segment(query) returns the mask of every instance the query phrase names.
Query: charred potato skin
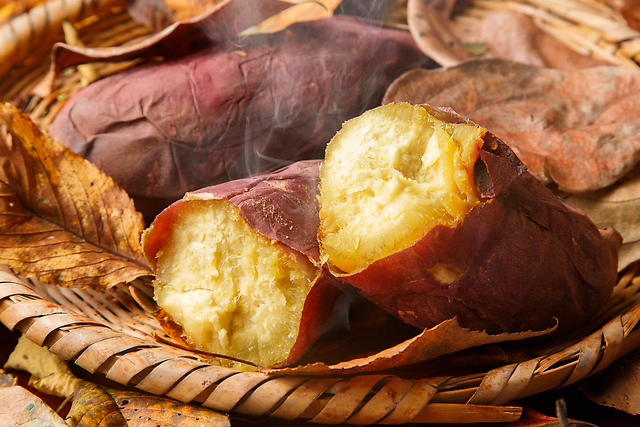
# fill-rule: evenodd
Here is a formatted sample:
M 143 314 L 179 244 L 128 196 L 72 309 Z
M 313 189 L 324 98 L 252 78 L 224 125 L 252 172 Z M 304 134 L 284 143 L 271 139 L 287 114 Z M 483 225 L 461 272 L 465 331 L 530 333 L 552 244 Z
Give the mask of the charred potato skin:
M 174 203 L 162 211 L 143 236 L 143 248 L 145 256 L 155 270 L 156 266 L 156 254 L 161 250 L 168 236 L 171 225 L 180 205 L 187 203 L 190 197 L 197 199 L 225 199 L 238 207 L 240 215 L 252 229 L 273 240 L 280 242 L 289 249 L 305 256 L 318 268 L 318 273 L 306 297 L 300 317 L 298 336 L 286 359 L 272 367 L 286 366 L 295 363 L 334 322 L 334 306 L 341 298 L 345 298 L 344 283 L 331 274 L 321 265 L 317 238 L 318 216 L 318 174 L 319 160 L 299 161 L 269 174 L 232 181 L 198 190 L 189 196 Z M 174 338 L 179 339 L 179 326 L 164 313 L 161 323 Z M 184 343 L 188 343 L 188 337 L 182 337 Z
M 363 296 L 409 324 L 421 328 L 433 327 L 445 320 L 456 317 L 462 326 L 491 333 L 514 332 L 555 328 L 553 335 L 565 334 L 586 323 L 607 301 L 617 279 L 617 253 L 621 244 L 621 236 L 613 229 L 600 230 L 580 211 L 559 198 L 532 176 L 506 143 L 487 131 L 474 168 L 474 176 L 481 199 L 458 224 L 451 227 L 439 225 L 431 229 L 414 245 L 374 262 L 361 271 L 349 275 L 330 266 L 331 271 L 342 280 L 356 287 Z M 465 120 L 449 110 L 423 106 L 435 116 L 453 123 L 460 123 Z

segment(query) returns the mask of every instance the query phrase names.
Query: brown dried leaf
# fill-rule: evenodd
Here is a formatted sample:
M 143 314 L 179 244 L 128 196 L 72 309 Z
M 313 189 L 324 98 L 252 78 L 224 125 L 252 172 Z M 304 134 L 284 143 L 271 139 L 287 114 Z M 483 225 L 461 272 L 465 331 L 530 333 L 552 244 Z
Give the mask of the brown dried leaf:
M 422 52 L 444 66 L 454 66 L 474 57 L 507 59 L 533 65 L 571 69 L 588 67 L 605 64 L 605 62 L 580 54 L 535 24 L 531 16 L 519 11 L 509 10 L 488 13 L 481 19 L 467 19 L 460 22 L 454 20 L 456 8 L 465 9 L 464 2 L 424 0 L 409 0 L 407 8 L 409 28 Z M 481 49 L 474 49 L 474 46 L 481 46 Z
M 240 35 L 261 34 L 274 33 L 283 30 L 292 24 L 331 17 L 342 0 L 310 0 L 308 1 L 293 1 L 295 4 L 288 8 L 241 32 Z
M 68 397 L 72 396 L 75 387 L 78 380 L 69 368 L 67 362 L 50 352 L 45 348 L 39 346 L 22 335 L 19 339 L 17 344 L 6 362 L 5 367 L 19 370 L 23 370 L 30 373 L 29 385 L 39 391 L 53 396 Z
M 137 392 L 106 389 L 92 383 L 84 382 L 76 388 L 73 403 L 68 416 L 69 424 L 73 426 L 120 426 L 139 427 L 150 425 L 162 427 L 166 426 L 199 427 L 221 427 L 230 425 L 228 418 L 224 415 L 207 408 L 186 404 L 165 398 L 148 395 Z
M 60 43 L 55 44 L 52 49 L 51 67 L 48 73 L 33 91 L 42 97 L 50 95 L 54 78 L 61 70 L 71 66 L 92 62 L 114 62 L 163 57 L 168 58 L 184 55 L 205 44 L 213 45 L 226 43 L 231 37 L 271 16 L 280 12 L 290 6 L 289 2 L 278 0 L 225 0 L 204 13 L 183 21 L 176 22 L 156 34 L 137 43 L 122 47 L 87 48 Z
M 458 66 L 429 70 L 416 70 L 405 73 L 388 88 L 382 103 L 405 101 L 451 107 L 458 113 L 487 128 L 510 145 L 536 178 L 547 184 L 555 182 L 561 190 L 572 193 L 594 191 L 612 184 L 630 171 L 640 158 L 640 71 L 636 69 L 608 66 L 574 70 L 559 70 L 539 67 L 498 59 L 468 61 Z
M 408 0 L 407 7 L 407 19 L 410 31 L 416 43 L 422 52 L 443 66 L 449 66 L 456 65 L 467 60 L 472 59 L 472 55 L 468 53 L 458 34 L 456 34 L 448 17 L 437 8 L 431 5 L 432 1 L 426 0 Z
M 597 404 L 618 409 L 633 415 L 640 415 L 640 388 L 637 387 L 640 380 L 640 353 L 637 351 L 618 360 L 613 363 L 603 371 L 579 383 L 579 388 L 586 396 Z
M 49 283 L 61 285 L 91 286 L 99 288 L 107 288 L 122 282 L 127 282 L 152 273 L 141 252 L 140 239 L 144 226 L 141 214 L 136 211 L 130 197 L 96 167 L 38 130 L 25 114 L 8 104 L 0 105 L 0 233 L 2 237 L 0 247 L 0 262 L 10 266 L 24 274 L 34 274 Z
M 80 381 L 76 387 L 73 402 L 68 415 L 67 420 L 70 426 L 86 427 L 95 426 L 113 427 L 126 426 L 127 422 L 118 405 L 107 391 L 98 385 L 84 381 Z
M 425 330 L 415 337 L 368 357 L 354 359 L 330 365 L 319 362 L 290 368 L 268 369 L 264 372 L 280 374 L 310 374 L 317 375 L 362 373 L 395 369 L 462 350 L 486 344 L 524 339 L 548 334 L 556 328 L 552 328 L 541 331 L 534 331 L 515 333 L 505 333 L 494 335 L 490 335 L 483 331 L 475 331 L 460 327 L 456 318 L 443 322 L 429 329 Z
M 573 50 L 553 36 L 544 31 L 537 26 L 531 16 L 515 11 L 505 11 L 488 14 L 480 23 L 476 42 L 480 41 L 486 45 L 487 51 L 483 58 L 500 58 L 545 67 L 561 69 L 576 69 L 609 64 L 591 57 L 583 55 Z
M 17 383 L 17 378 L 13 375 L 8 373 L 1 369 L 0 370 L 0 388 L 7 387 L 15 386 Z
M 590 217 L 599 228 L 611 227 L 616 229 L 623 237 L 624 241 L 619 254 L 619 270 L 623 269 L 633 262 L 640 259 L 640 224 L 637 220 L 640 216 L 640 168 L 636 167 L 629 173 L 612 186 L 593 192 L 569 195 L 565 198 L 583 211 L 586 215 Z
M 66 361 L 53 354 L 46 349 L 34 343 L 22 335 L 5 363 L 4 367 L 13 369 L 26 371 L 38 378 L 42 378 L 55 373 L 64 373 L 72 375 L 70 370 Z
M 226 427 L 231 425 L 227 416 L 223 414 L 207 408 L 190 404 L 186 404 L 166 398 L 158 397 L 130 391 L 111 391 L 112 396 L 118 405 L 128 423 L 129 427 L 141 427 L 152 421 L 154 426 L 168 427 L 172 426 L 191 427 Z
M 19 385 L 10 387 L 0 388 L 0 417 L 3 427 L 21 427 L 33 425 L 53 427 L 68 427 L 68 424 L 49 406 L 43 401 Z

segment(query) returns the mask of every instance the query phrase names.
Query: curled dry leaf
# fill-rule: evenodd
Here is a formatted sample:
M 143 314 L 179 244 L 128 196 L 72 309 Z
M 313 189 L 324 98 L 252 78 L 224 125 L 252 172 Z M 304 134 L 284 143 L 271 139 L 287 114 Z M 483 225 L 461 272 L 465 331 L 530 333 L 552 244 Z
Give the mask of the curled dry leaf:
M 466 49 L 444 12 L 430 4 L 434 2 L 423 0 L 408 0 L 407 7 L 407 19 L 410 31 L 421 51 L 443 66 L 449 66 L 456 65 L 473 57 Z
M 431 70 L 415 70 L 407 72 L 388 88 L 382 103 L 405 101 L 416 104 L 422 103 L 450 107 L 460 114 L 485 127 L 509 144 L 535 177 L 547 184 L 555 182 L 560 190 L 572 193 L 594 191 L 612 184 L 630 171 L 640 159 L 640 120 L 638 116 L 640 109 L 640 72 L 636 69 L 617 67 L 596 67 L 578 70 L 560 70 L 537 67 L 499 59 L 468 61 L 458 66 Z
M 636 167 L 612 186 L 593 192 L 566 195 L 565 199 L 580 208 L 586 215 L 590 217 L 599 228 L 611 227 L 616 229 L 623 236 L 623 244 L 619 253 L 619 270 L 623 269 L 636 260 L 640 259 L 640 225 L 638 221 L 640 214 L 640 168 Z
M 19 339 L 17 344 L 6 362 L 5 367 L 25 371 L 31 374 L 30 384 L 37 390 L 47 394 L 63 397 L 70 397 L 73 393 L 77 379 L 71 371 L 66 361 L 53 354 L 43 347 L 39 346 L 28 339 L 23 335 Z
M 537 331 L 531 331 L 515 333 L 504 333 L 492 335 L 482 331 L 476 331 L 460 327 L 456 318 L 445 321 L 429 329 L 425 329 L 422 333 L 399 344 L 367 357 L 358 358 L 330 365 L 319 362 L 295 367 L 265 370 L 269 373 L 286 374 L 296 375 L 301 374 L 326 375 L 334 373 L 343 374 L 361 373 L 387 370 L 409 365 L 466 349 L 486 344 L 519 340 L 545 335 L 551 332 L 554 328 Z
M 74 400 L 67 419 L 72 426 L 111 426 L 118 427 L 124 425 L 131 427 L 139 427 L 151 425 L 158 426 L 209 427 L 226 427 L 230 425 L 228 417 L 211 409 L 179 402 L 166 398 L 149 395 L 133 391 L 107 389 L 92 383 L 83 381 L 76 388 L 74 395 Z
M 460 1 L 409 0 L 407 6 L 409 28 L 421 50 L 443 66 L 457 65 L 474 57 L 506 59 L 541 66 L 573 69 L 607 64 L 608 63 L 579 53 L 535 23 L 534 18 L 536 9 L 496 2 L 484 9 L 479 5 L 470 6 Z M 480 6 L 476 13 L 466 11 Z M 463 19 L 458 15 L 464 15 Z
M 152 273 L 142 254 L 140 238 L 144 225 L 141 214 L 136 211 L 129 196 L 97 168 L 45 134 L 41 133 L 25 114 L 9 104 L 0 106 L 0 246 L 0 262 L 8 265 L 23 274 L 36 275 L 47 283 L 105 288 Z

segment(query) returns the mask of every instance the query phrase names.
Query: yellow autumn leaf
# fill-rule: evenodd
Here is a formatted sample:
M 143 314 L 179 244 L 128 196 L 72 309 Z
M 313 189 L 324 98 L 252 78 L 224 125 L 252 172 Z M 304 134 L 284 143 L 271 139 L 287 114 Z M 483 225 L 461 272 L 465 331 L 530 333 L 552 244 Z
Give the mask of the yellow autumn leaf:
M 0 105 L 0 263 L 6 264 L 23 274 L 34 275 L 51 284 L 106 288 L 152 274 L 141 250 L 140 237 L 144 227 L 142 215 L 137 212 L 129 196 L 98 168 L 39 130 L 26 114 L 9 104 Z
M 34 343 L 22 335 L 11 354 L 10 354 L 4 367 L 25 371 L 31 374 L 29 384 L 39 391 L 48 394 L 63 397 L 68 397 L 72 396 L 76 384 L 78 380 L 70 369 L 66 361 L 53 354 L 46 349 Z

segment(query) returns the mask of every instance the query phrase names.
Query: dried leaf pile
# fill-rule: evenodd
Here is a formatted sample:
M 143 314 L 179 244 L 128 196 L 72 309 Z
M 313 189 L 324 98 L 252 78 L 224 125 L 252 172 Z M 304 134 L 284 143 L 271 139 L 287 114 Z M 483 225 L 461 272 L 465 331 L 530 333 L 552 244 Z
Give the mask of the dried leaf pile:
M 440 68 L 411 70 L 391 83 L 382 102 L 404 101 L 446 106 L 487 128 L 509 143 L 536 177 L 583 210 L 600 228 L 615 227 L 624 237 L 619 266 L 621 273 L 640 259 L 639 184 L 640 134 L 640 69 L 611 64 L 606 55 L 584 55 L 563 43 L 539 21 L 517 10 L 499 10 L 468 22 L 456 17 L 456 1 L 411 0 L 388 7 L 387 16 L 407 16 L 405 25 L 424 54 L 440 64 Z M 150 276 L 153 272 L 142 255 L 139 241 L 145 223 L 127 193 L 96 167 L 40 130 L 28 116 L 8 103 L 0 107 L 0 261 L 21 274 L 36 276 L 47 284 L 90 288 L 99 291 Z M 244 36 L 285 31 L 294 23 L 331 17 L 348 1 L 250 2 L 226 0 L 221 2 L 130 2 L 130 14 L 158 30 L 156 34 L 128 48 L 91 49 L 80 46 L 58 45 L 51 51 L 55 62 L 37 90 L 45 97 L 55 93 L 54 83 L 70 67 L 91 62 L 149 61 L 188 53 L 204 40 L 225 40 L 242 28 Z M 0 402 L 20 402 L 14 408 L 0 405 L 0 413 L 13 413 L 15 426 L 37 419 L 46 420 L 53 426 L 82 425 L 145 425 L 146 420 L 186 425 L 231 425 L 228 417 L 205 408 L 126 390 L 114 390 L 77 378 L 64 362 L 22 340 L 6 368 L 28 371 L 33 375 L 31 386 L 43 392 L 72 400 L 66 420 L 6 374 L 1 377 Z M 436 369 L 443 357 L 450 362 L 464 360 L 468 352 L 485 366 L 524 360 L 532 354 L 509 347 L 491 347 L 501 342 L 515 343 L 548 331 L 495 335 L 467 330 L 449 320 L 429 330 L 405 333 L 381 348 L 369 347 L 372 323 L 386 327 L 386 320 L 376 314 L 362 321 L 367 324 L 353 340 L 323 342 L 316 350 L 320 356 L 346 343 L 354 348 L 348 359 L 307 359 L 308 363 L 265 373 L 295 376 L 349 375 L 398 370 L 433 360 L 439 362 L 424 370 Z M 602 374 L 582 383 L 584 392 L 597 403 L 637 414 L 640 401 L 630 379 L 638 377 L 639 358 L 633 353 Z M 37 2 L 0 4 L 0 21 L 37 6 Z M 631 32 L 637 24 L 638 7 L 629 2 L 615 2 Z M 0 63 L 13 64 L 22 53 L 0 51 Z M 545 425 L 550 420 L 534 417 L 530 425 Z M 145 297 L 134 292 L 139 304 Z M 255 8 L 256 14 L 242 13 Z

